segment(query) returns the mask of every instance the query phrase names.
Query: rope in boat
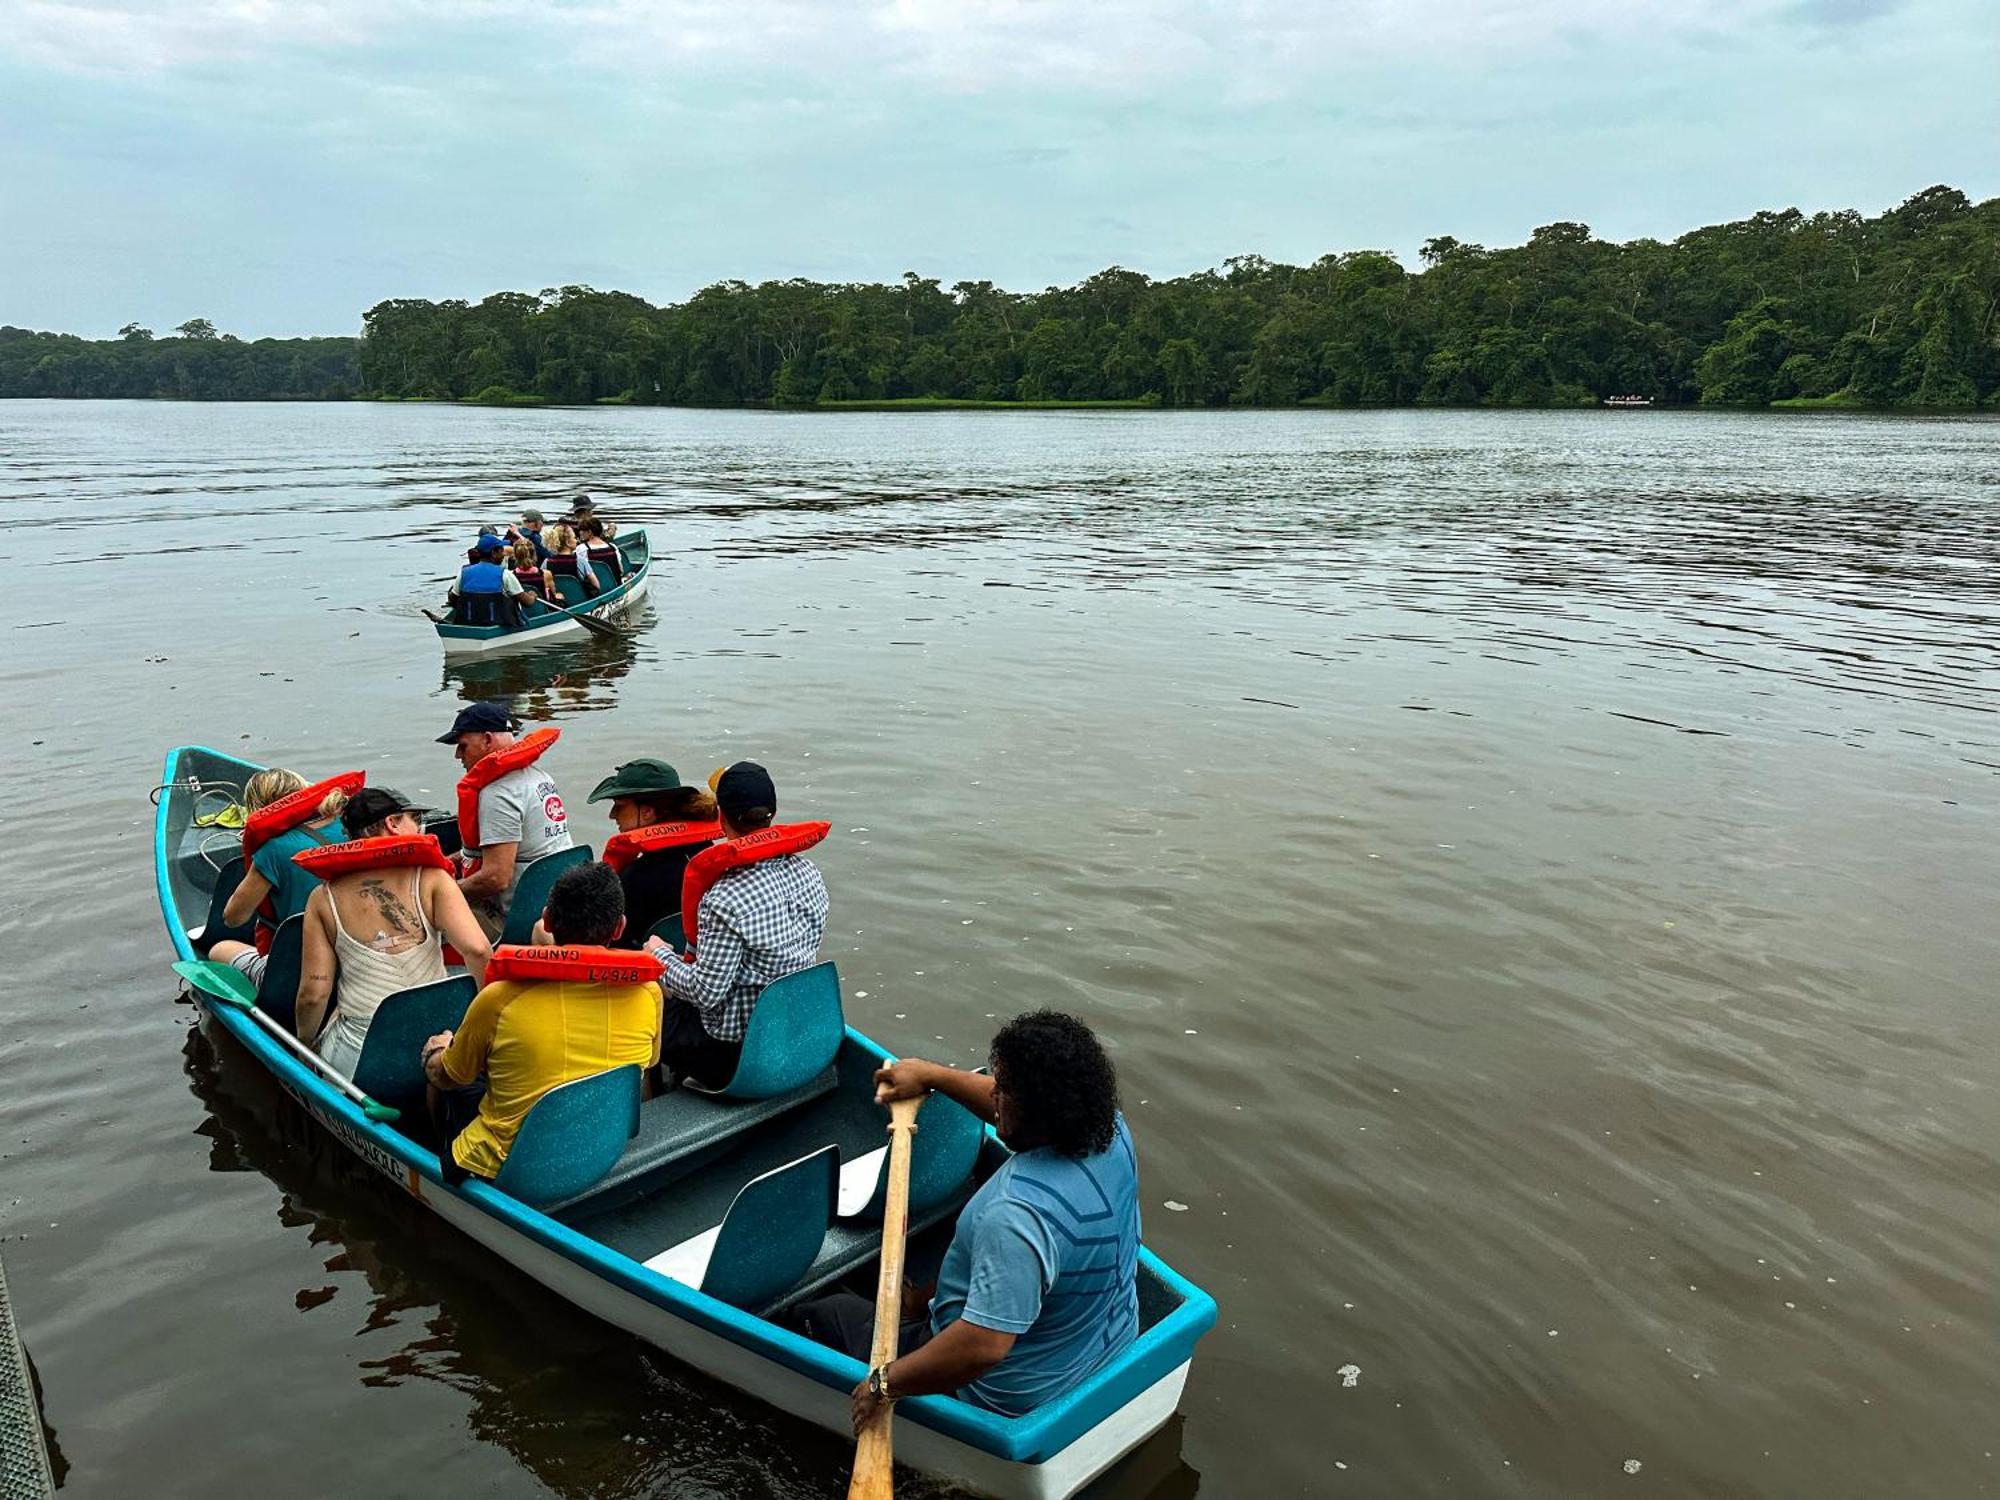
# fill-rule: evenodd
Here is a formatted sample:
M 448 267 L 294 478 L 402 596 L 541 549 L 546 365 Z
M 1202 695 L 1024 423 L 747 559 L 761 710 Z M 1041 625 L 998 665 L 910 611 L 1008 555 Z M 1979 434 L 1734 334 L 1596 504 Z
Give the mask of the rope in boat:
M 200 841 L 195 850 L 213 872 L 219 873 L 225 860 L 240 849 L 240 823 L 230 827 L 222 822 L 231 811 L 240 807 L 244 789 L 238 784 L 221 780 L 207 781 L 191 775 L 183 780 L 158 785 L 149 792 L 149 803 L 158 808 L 163 793 L 182 791 L 189 793 L 192 799 L 190 821 L 196 827 L 208 826 L 213 830 Z M 203 800 L 212 797 L 225 798 L 222 808 L 208 815 L 206 823 L 200 810 Z M 211 851 L 217 839 L 229 840 L 229 851 L 220 861 Z

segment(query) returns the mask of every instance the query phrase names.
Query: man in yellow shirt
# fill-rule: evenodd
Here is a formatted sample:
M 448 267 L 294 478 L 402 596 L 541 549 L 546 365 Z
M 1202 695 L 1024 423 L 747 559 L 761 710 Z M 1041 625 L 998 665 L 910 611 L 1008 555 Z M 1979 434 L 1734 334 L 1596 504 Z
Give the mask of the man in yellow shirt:
M 611 984 L 563 980 L 528 982 L 503 980 L 488 984 L 474 999 L 458 1029 L 431 1037 L 423 1049 L 423 1067 L 432 1089 L 433 1115 L 451 1146 L 452 1164 L 462 1171 L 490 1179 L 498 1174 L 526 1114 L 545 1093 L 561 1084 L 633 1062 L 650 1069 L 660 1058 L 662 993 L 657 983 Z M 554 882 L 542 921 L 559 947 L 602 947 L 617 939 L 624 926 L 623 893 L 617 874 L 601 862 L 568 870 Z

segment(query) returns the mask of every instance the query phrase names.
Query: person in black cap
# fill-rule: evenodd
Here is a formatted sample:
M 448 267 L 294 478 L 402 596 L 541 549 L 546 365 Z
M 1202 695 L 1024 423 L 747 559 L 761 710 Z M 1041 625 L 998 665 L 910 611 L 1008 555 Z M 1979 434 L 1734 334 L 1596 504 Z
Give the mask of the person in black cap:
M 580 493 L 572 504 L 570 515 L 571 525 L 585 519 L 593 519 L 601 526 L 603 537 L 608 540 L 615 535 L 615 526 L 606 518 L 598 514 L 589 493 Z
M 705 788 L 683 785 L 674 767 L 659 758 L 641 758 L 621 765 L 594 788 L 587 800 L 593 804 L 609 800 L 609 816 L 621 834 L 662 823 L 707 821 L 716 818 L 716 802 Z M 619 872 L 625 898 L 626 928 L 614 946 L 639 948 L 656 923 L 680 912 L 683 879 L 688 862 L 705 844 L 694 843 L 645 853 Z
M 498 937 L 522 871 L 537 859 L 573 847 L 564 802 L 553 779 L 538 763 L 531 762 L 506 773 L 480 790 L 477 807 L 478 844 L 466 852 L 477 852 L 478 868 L 460 881 L 460 888 L 490 936 Z M 438 743 L 453 745 L 460 764 L 469 772 L 487 755 L 514 745 L 518 726 L 503 699 L 481 701 L 462 709 Z
M 703 897 L 695 916 L 698 956 L 691 962 L 654 939 L 645 946 L 665 962 L 662 1061 L 676 1073 L 714 1088 L 726 1084 L 735 1071 L 752 1011 L 765 985 L 815 963 L 830 904 L 824 880 L 815 866 L 796 852 L 755 859 L 719 876 Z M 774 784 L 764 767 L 746 760 L 719 772 L 713 783 L 723 835 L 732 840 L 771 826 L 778 805 Z

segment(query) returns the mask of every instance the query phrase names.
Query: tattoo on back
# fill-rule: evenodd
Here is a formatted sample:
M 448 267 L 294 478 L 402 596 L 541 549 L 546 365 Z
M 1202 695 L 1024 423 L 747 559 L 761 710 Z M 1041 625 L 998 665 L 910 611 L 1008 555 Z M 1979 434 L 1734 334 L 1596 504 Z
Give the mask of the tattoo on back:
M 383 923 L 392 931 L 407 937 L 420 937 L 422 930 L 421 921 L 405 901 L 380 879 L 372 877 L 363 881 L 361 889 L 368 899 L 372 901 Z

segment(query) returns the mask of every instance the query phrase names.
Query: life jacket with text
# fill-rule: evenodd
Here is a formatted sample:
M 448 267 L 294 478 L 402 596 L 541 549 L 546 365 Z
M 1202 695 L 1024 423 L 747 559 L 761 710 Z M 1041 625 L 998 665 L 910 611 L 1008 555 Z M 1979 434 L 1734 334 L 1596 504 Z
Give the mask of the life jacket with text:
M 500 945 L 494 949 L 486 968 L 486 981 L 510 980 L 527 982 L 564 981 L 612 985 L 638 985 L 657 981 L 665 969 L 661 960 L 642 950 L 629 950 L 598 946 L 544 946 Z
M 544 592 L 544 574 L 542 569 L 538 566 L 533 568 L 515 567 L 511 569 L 516 579 L 529 594 L 540 595 Z
M 264 844 L 313 820 L 325 799 L 336 790 L 350 797 L 365 785 L 365 771 L 352 771 L 322 780 L 272 801 L 247 816 L 242 836 L 242 850 L 247 874 L 253 856 Z M 253 944 L 261 955 L 270 953 L 278 923 L 277 909 L 268 893 L 256 909 Z
M 310 821 L 317 815 L 321 803 L 335 790 L 351 797 L 365 786 L 365 771 L 353 771 L 331 777 L 274 800 L 247 816 L 242 836 L 242 852 L 247 862 L 265 843 Z
M 624 556 L 614 547 L 607 545 L 601 547 L 592 545 L 588 550 L 588 556 L 593 563 L 602 565 L 610 569 L 614 582 L 622 581 L 624 573 Z
M 644 855 L 666 849 L 711 843 L 722 836 L 719 820 L 661 822 L 614 835 L 603 847 L 602 861 L 621 874 Z
M 293 863 L 324 882 L 345 874 L 380 868 L 415 867 L 453 871 L 455 867 L 433 835 L 421 834 L 410 836 L 382 836 L 350 840 L 296 853 L 292 857 Z
M 560 738 L 560 729 L 546 727 L 529 733 L 510 746 L 488 753 L 461 777 L 456 788 L 457 820 L 463 849 L 464 873 L 470 875 L 480 864 L 477 852 L 481 844 L 478 822 L 479 793 L 487 786 L 513 771 L 533 763 Z
M 683 880 L 681 915 L 688 948 L 691 952 L 696 945 L 699 909 L 702 899 L 721 876 L 761 860 L 805 852 L 819 843 L 830 833 L 831 825 L 825 820 L 776 825 L 716 844 L 692 857 Z

